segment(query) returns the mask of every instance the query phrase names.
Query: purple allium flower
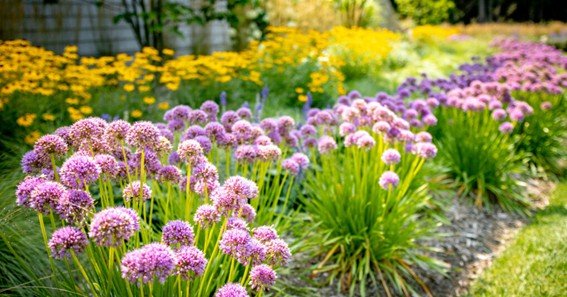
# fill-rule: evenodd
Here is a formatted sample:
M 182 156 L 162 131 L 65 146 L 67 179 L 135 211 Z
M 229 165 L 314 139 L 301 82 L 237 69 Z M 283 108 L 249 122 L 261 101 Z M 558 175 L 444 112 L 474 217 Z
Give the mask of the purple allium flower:
M 415 141 L 418 142 L 432 142 L 432 137 L 430 133 L 423 131 L 419 132 L 415 135 Z
M 206 136 L 207 134 L 206 130 L 200 126 L 198 125 L 192 125 L 186 130 L 182 137 L 182 140 L 194 139 L 195 137 L 200 136 Z
M 189 115 L 191 111 L 191 107 L 184 105 L 178 105 L 173 108 L 167 112 L 164 116 L 164 120 L 168 121 L 178 119 L 176 120 L 181 120 L 186 121 L 189 119 Z
M 170 121 L 169 121 L 167 125 L 167 129 L 174 132 L 183 130 L 185 127 L 185 121 L 178 119 L 174 119 Z
M 359 148 L 369 149 L 375 146 L 376 143 L 373 137 L 367 134 L 366 134 L 364 135 L 363 135 L 359 138 L 358 139 L 356 143 Z
M 416 144 L 415 143 L 414 149 L 417 155 L 423 158 L 429 159 L 435 157 L 437 154 L 437 148 L 434 144 L 425 142 L 421 142 Z
M 307 125 L 303 125 L 300 129 L 300 132 L 303 137 L 316 135 L 317 133 L 317 132 L 316 128 L 312 125 L 306 124 Z
M 70 129 L 71 131 L 70 127 L 66 126 L 63 126 L 56 129 L 53 134 L 57 135 L 64 139 L 65 141 L 68 145 L 71 144 Z
M 16 191 L 17 204 L 21 206 L 30 207 L 30 202 L 32 192 L 38 185 L 47 181 L 44 177 L 40 177 L 26 176 L 24 180 L 18 184 Z
M 238 116 L 242 119 L 251 119 L 252 117 L 252 113 L 250 109 L 251 108 L 245 107 L 240 107 L 236 112 Z
M 242 205 L 238 213 L 239 217 L 243 218 L 243 219 L 249 223 L 250 223 L 254 220 L 256 216 L 256 212 L 252 206 L 248 204 L 243 204 L 245 205 Z
M 123 240 L 127 240 L 134 235 L 135 232 L 139 230 L 139 218 L 133 210 L 120 207 L 114 208 L 107 208 L 95 214 L 91 222 L 89 235 L 98 245 L 107 247 L 114 246 L 119 246 Z
M 301 169 L 299 164 L 294 160 L 290 158 L 289 159 L 285 159 L 282 163 L 282 168 L 289 172 L 293 175 L 298 175 Z
M 191 124 L 204 124 L 207 122 L 208 116 L 204 111 L 200 110 L 191 110 L 193 111 L 189 112 L 188 122 Z
M 272 161 L 276 160 L 280 158 L 282 153 L 280 148 L 278 146 L 271 144 L 267 145 L 261 145 L 257 147 L 257 157 L 262 161 Z
M 135 199 L 142 199 L 142 201 L 149 200 L 151 197 L 152 193 L 151 188 L 147 185 L 145 184 L 141 186 L 141 182 L 139 181 L 134 181 L 127 185 L 126 185 L 123 191 L 123 195 L 122 195 L 125 201 L 129 201 Z
M 211 197 L 213 204 L 218 211 L 223 214 L 227 214 L 232 211 L 236 211 L 241 208 L 241 206 L 247 201 L 244 199 L 242 199 L 230 192 L 226 191 L 225 187 L 221 187 L 212 192 Z
M 52 134 L 50 135 L 45 135 L 39 138 L 36 142 L 34 146 L 34 150 L 39 154 L 51 155 L 58 156 L 62 156 L 66 154 L 68 150 L 68 146 L 64 139 L 57 135 Z
M 82 190 L 68 189 L 60 198 L 56 209 L 58 214 L 66 221 L 71 224 L 76 224 L 81 225 L 86 220 L 87 216 L 94 208 L 94 201 L 89 193 Z
M 237 259 L 242 259 L 246 257 L 247 253 L 246 247 L 251 239 L 250 235 L 247 231 L 239 229 L 229 229 L 224 232 L 221 239 L 219 244 L 220 250 L 224 253 L 233 257 Z
M 264 289 L 268 289 L 275 284 L 277 276 L 274 270 L 269 266 L 265 264 L 261 264 L 253 267 L 250 273 L 250 284 L 252 288 L 259 291 Z
M 287 116 L 283 116 L 279 118 L 277 122 L 277 129 L 281 135 L 285 134 L 285 132 L 289 132 L 295 125 L 295 120 L 291 117 Z
M 57 259 L 61 259 L 69 256 L 70 255 L 69 251 L 72 250 L 78 254 L 84 251 L 88 243 L 87 237 L 80 229 L 73 227 L 63 227 L 58 229 L 53 233 L 48 245 L 51 250 L 52 256 Z
M 265 243 L 267 250 L 266 259 L 268 264 L 274 266 L 284 266 L 288 264 L 291 259 L 291 253 L 288 246 L 286 242 L 281 239 L 275 239 L 269 241 Z
M 395 172 L 389 171 L 385 171 L 381 176 L 379 180 L 379 184 L 383 189 L 388 190 L 389 190 L 391 185 L 392 188 L 398 185 L 399 181 L 399 177 L 398 176 Z
M 32 150 L 25 153 L 21 161 L 22 171 L 27 174 L 36 173 L 40 171 L 45 168 L 49 168 L 51 165 L 49 156 Z
M 154 125 L 150 122 L 146 121 L 141 121 L 133 124 L 129 130 L 126 136 L 126 142 L 130 145 L 139 149 L 154 148 L 156 147 L 159 141 L 159 137 L 161 136 L 160 130 Z
M 65 189 L 60 183 L 48 181 L 38 184 L 31 192 L 29 203 L 30 207 L 35 210 L 42 213 L 47 214 L 51 210 L 56 210 L 60 197 L 65 193 Z
M 104 133 L 108 125 L 103 119 L 97 118 L 86 118 L 76 122 L 70 127 L 69 136 L 73 145 L 76 147 L 80 147 L 84 143 L 92 145 L 93 142 L 99 141 L 103 139 Z
M 254 141 L 254 145 L 264 146 L 271 145 L 273 144 L 272 139 L 267 136 L 263 135 L 259 135 Z
M 232 130 L 231 129 L 233 124 L 237 122 L 240 118 L 235 111 L 226 111 L 221 117 L 221 122 L 227 132 L 232 132 Z
M 246 248 L 247 248 L 247 254 L 246 258 L 240 260 L 242 261 L 240 261 L 243 265 L 247 265 L 251 264 L 254 265 L 258 265 L 262 263 L 266 258 L 267 249 L 265 245 L 259 241 L 253 238 L 252 238 L 248 244 Z
M 60 172 L 61 178 L 61 182 L 66 186 L 72 188 L 83 188 L 89 184 L 95 182 L 99 177 L 101 173 L 101 169 L 94 159 L 90 157 L 75 154 L 65 161 L 62 166 Z
M 399 163 L 401 159 L 401 155 L 400 154 L 397 150 L 393 149 L 388 149 L 384 151 L 381 158 L 383 162 L 387 165 L 393 165 Z
M 177 151 L 172 151 L 168 158 L 168 160 L 169 164 L 174 165 L 175 165 L 181 162 L 181 160 Z
M 186 162 L 190 164 L 194 164 L 196 157 L 203 155 L 203 150 L 200 144 L 195 140 L 186 140 L 179 144 L 179 146 L 177 152 L 180 158 Z
M 216 166 L 208 162 L 205 157 L 205 161 L 197 164 L 194 168 L 190 181 L 190 185 L 192 190 L 198 194 L 203 195 L 213 193 L 213 191 L 219 187 L 218 172 Z
M 516 121 L 520 121 L 524 119 L 525 117 L 524 111 L 523 113 L 522 110 L 518 109 L 514 109 L 510 112 L 509 116 L 511 120 Z
M 336 149 L 337 145 L 333 137 L 332 137 L 325 135 L 320 137 L 318 141 L 318 145 L 317 145 L 319 153 L 324 154 L 326 154 Z
M 137 283 L 139 281 L 146 283 L 150 282 L 157 278 L 161 283 L 165 282 L 166 278 L 170 276 L 174 270 L 176 262 L 176 258 L 174 252 L 166 245 L 158 243 L 152 243 L 127 253 L 123 258 L 121 265 L 122 277 L 133 283 Z
M 229 283 L 227 284 L 226 284 L 222 287 L 216 292 L 215 297 L 249 297 L 245 288 L 239 284 L 235 283 Z
M 303 146 L 306 148 L 313 148 L 317 147 L 318 143 L 317 139 L 312 137 L 307 137 L 303 142 Z
M 257 197 L 259 192 L 258 188 L 255 182 L 240 176 L 232 176 L 225 181 L 223 185 L 224 188 L 227 193 L 234 195 L 240 199 L 244 201 L 248 199 L 253 199 Z
M 510 122 L 503 122 L 499 127 L 499 131 L 504 134 L 509 134 L 513 131 L 514 127 Z
M 432 126 L 436 125 L 438 121 L 436 117 L 432 114 L 427 114 L 429 115 L 424 116 L 422 120 L 423 120 L 423 123 L 428 126 Z
M 104 135 L 105 140 L 109 143 L 120 142 L 124 141 L 126 138 L 126 136 L 131 127 L 130 123 L 127 122 L 123 120 L 117 120 L 110 123 L 109 123 L 105 130 Z
M 255 228 L 253 231 L 253 237 L 261 242 L 266 243 L 273 240 L 278 239 L 278 235 L 276 230 L 272 227 L 268 226 L 262 226 Z
M 505 119 L 507 115 L 506 111 L 503 109 L 495 109 L 494 111 L 493 109 L 492 115 L 491 113 L 492 118 L 498 121 L 501 121 Z
M 103 174 L 112 179 L 113 178 L 117 175 L 119 170 L 118 163 L 114 157 L 110 155 L 106 154 L 99 154 L 94 157 L 94 159 L 95 163 L 99 166 L 101 170 L 101 174 Z
M 541 110 L 545 110 L 543 111 L 550 110 L 552 107 L 552 103 L 548 101 L 544 101 L 546 102 L 542 102 L 540 106 Z
M 182 246 L 179 250 L 175 251 L 176 259 L 176 267 L 175 274 L 181 276 L 185 280 L 191 280 L 196 277 L 201 276 L 204 272 L 207 265 L 208 261 L 205 257 L 205 254 L 197 248 L 192 246 Z
M 161 168 L 158 173 L 157 178 L 160 182 L 167 182 L 175 184 L 179 183 L 179 182 L 181 178 L 181 170 L 175 166 L 171 165 L 166 165 Z
M 198 136 L 193 139 L 198 142 L 202 148 L 204 153 L 207 154 L 209 153 L 212 148 L 212 144 L 210 139 L 206 136 Z
M 293 160 L 300 166 L 300 169 L 304 170 L 308 168 L 310 162 L 309 159 L 306 154 L 300 153 L 294 153 L 291 158 Z
M 219 111 L 219 107 L 214 101 L 208 100 L 204 102 L 203 102 L 200 108 L 203 111 L 209 116 L 209 120 L 216 120 L 216 115 L 217 115 Z
M 238 229 L 246 231 L 248 230 L 248 225 L 246 221 L 240 218 L 236 217 L 230 217 L 227 222 L 227 229 Z
M 211 226 L 220 221 L 220 214 L 218 210 L 212 205 L 209 205 L 206 204 L 199 206 L 196 211 L 194 216 L 194 220 L 199 226 L 203 228 L 207 228 Z
M 255 161 L 258 156 L 258 151 L 256 147 L 257 146 L 249 145 L 239 145 L 235 151 L 234 155 L 236 160 L 238 161 L 252 163 Z
M 162 231 L 162 241 L 170 247 L 175 248 L 181 246 L 189 246 L 193 245 L 194 241 L 194 234 L 193 227 L 189 223 L 179 220 L 169 221 L 163 228 Z
M 172 149 L 172 145 L 170 141 L 166 137 L 162 136 L 160 136 L 157 144 L 155 148 L 154 149 L 156 153 L 158 156 L 162 156 L 168 154 Z
M 380 134 L 381 133 L 387 133 L 391 128 L 390 124 L 384 121 L 379 121 L 374 124 L 372 129 L 374 133 Z

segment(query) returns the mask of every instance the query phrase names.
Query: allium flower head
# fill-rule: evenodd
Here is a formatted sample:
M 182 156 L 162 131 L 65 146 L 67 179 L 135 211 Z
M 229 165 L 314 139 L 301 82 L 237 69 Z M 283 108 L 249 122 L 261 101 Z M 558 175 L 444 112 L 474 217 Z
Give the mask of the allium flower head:
M 87 218 L 87 214 L 94 209 L 94 201 L 89 193 L 82 190 L 68 189 L 60 198 L 56 209 L 61 218 L 72 224 L 82 224 L 85 220 Z
M 374 124 L 372 129 L 374 133 L 380 134 L 381 133 L 387 133 L 391 128 L 390 124 L 384 121 L 379 121 Z
M 432 137 L 430 133 L 423 131 L 419 132 L 415 135 L 415 141 L 418 142 L 432 142 Z
M 248 204 L 243 204 L 245 205 L 242 205 L 238 213 L 239 216 L 249 223 L 253 222 L 256 216 L 256 212 L 252 206 Z
M 414 147 L 414 149 L 417 155 L 423 158 L 429 159 L 435 157 L 437 154 L 437 148 L 434 144 L 425 142 L 419 142 L 421 143 L 417 143 Z
M 69 136 L 73 145 L 76 147 L 80 147 L 83 143 L 91 144 L 102 139 L 105 131 L 108 124 L 103 119 L 97 118 L 86 118 L 76 122 L 70 127 Z
M 118 173 L 119 169 L 117 160 L 112 156 L 107 154 L 99 154 L 94 157 L 95 164 L 96 163 L 100 167 L 101 171 L 102 174 L 106 175 L 106 177 L 110 178 L 114 178 Z
M 253 199 L 257 197 L 259 192 L 256 183 L 250 180 L 240 176 L 234 176 L 229 178 L 224 182 L 223 186 L 225 190 L 229 193 L 234 195 L 242 200 Z
M 381 158 L 383 162 L 387 165 L 392 165 L 396 164 L 400 162 L 401 156 L 399 152 L 397 150 L 393 149 L 388 149 L 384 151 Z
M 158 173 L 157 178 L 160 182 L 169 182 L 175 184 L 179 183 L 179 182 L 181 178 L 181 170 L 175 166 L 171 165 L 166 165 L 161 168 Z
M 229 229 L 224 232 L 220 241 L 220 250 L 224 253 L 233 257 L 237 259 L 241 259 L 246 258 L 247 252 L 246 246 L 251 239 L 250 234 L 246 231 L 239 229 Z
M 212 205 L 210 205 L 204 204 L 197 208 L 197 209 L 194 216 L 194 220 L 199 226 L 203 228 L 207 228 L 220 221 L 220 214 L 216 208 Z
M 286 159 L 282 162 L 282 168 L 289 172 L 290 174 L 294 175 L 298 175 L 301 169 L 299 164 L 294 160 L 290 158 Z
M 202 135 L 203 136 L 198 136 L 193 139 L 198 142 L 202 148 L 204 153 L 207 154 L 209 153 L 212 148 L 212 143 L 210 139 L 206 136 Z
M 219 106 L 214 101 L 208 100 L 204 102 L 203 102 L 200 108 L 203 111 L 208 115 L 210 120 L 215 120 L 217 115 L 219 111 Z
M 72 188 L 84 188 L 85 186 L 94 182 L 98 179 L 101 173 L 101 167 L 97 164 L 93 158 L 87 156 L 79 155 L 75 154 L 64 162 L 61 168 L 60 172 L 61 178 L 61 182 L 66 186 Z
M 107 208 L 95 214 L 91 222 L 89 235 L 98 245 L 105 246 L 119 246 L 124 240 L 128 240 L 135 232 L 139 230 L 139 218 L 133 210 L 125 208 L 118 207 L 114 208 Z
M 130 145 L 139 149 L 154 148 L 158 145 L 161 134 L 159 129 L 154 125 L 150 122 L 146 121 L 141 121 L 135 123 L 129 130 L 126 136 L 126 142 Z
M 359 138 L 358 139 L 356 143 L 359 148 L 369 149 L 375 146 L 376 143 L 373 137 L 367 134 L 365 135 L 363 135 Z
M 319 153 L 324 154 L 326 154 L 336 149 L 337 145 L 333 137 L 325 135 L 319 138 L 317 146 L 318 148 Z
M 176 259 L 176 267 L 175 274 L 181 276 L 185 280 L 191 280 L 195 277 L 201 276 L 203 274 L 208 262 L 208 261 L 205 257 L 204 253 L 195 247 L 191 246 L 182 246 L 179 250 L 175 251 Z
M 302 153 L 294 153 L 291 158 L 292 159 L 299 165 L 302 170 L 304 170 L 308 168 L 310 162 L 308 156 Z
M 246 258 L 239 260 L 243 265 L 247 265 L 251 263 L 253 265 L 258 265 L 262 263 L 266 259 L 267 249 L 265 245 L 261 242 L 256 239 L 252 238 L 248 244 L 246 248 L 247 252 Z
M 268 264 L 274 266 L 284 266 L 288 264 L 291 259 L 291 253 L 288 246 L 286 242 L 281 239 L 275 239 L 265 243 L 267 250 L 266 259 Z
M 123 257 L 121 265 L 122 277 L 133 283 L 137 283 L 139 281 L 146 283 L 153 281 L 156 277 L 163 284 L 168 276 L 169 277 L 175 269 L 176 259 L 174 252 L 166 245 L 158 243 L 151 243 L 128 253 Z
M 192 124 L 204 124 L 207 122 L 208 116 L 204 111 L 200 110 L 193 110 L 189 112 L 188 122 Z
M 77 254 L 83 252 L 86 247 L 88 243 L 87 237 L 80 229 L 73 227 L 63 227 L 56 230 L 49 241 L 48 245 L 51 250 L 52 256 L 57 259 L 61 259 L 70 256 L 70 250 L 72 250 Z
M 216 292 L 215 297 L 249 297 L 245 288 L 239 284 L 235 283 L 228 283 L 222 287 Z
M 64 139 L 57 135 L 52 134 L 50 135 L 45 135 L 39 138 L 36 142 L 34 146 L 34 150 L 39 154 L 51 155 L 58 156 L 62 156 L 66 154 L 68 150 L 68 146 Z
M 238 229 L 247 231 L 248 229 L 248 225 L 246 221 L 240 218 L 236 217 L 230 217 L 227 222 L 227 229 Z
M 130 123 L 127 122 L 123 120 L 116 120 L 110 123 L 109 123 L 105 130 L 104 134 L 105 138 L 108 143 L 120 142 L 125 140 L 128 132 L 129 131 L 131 127 Z
M 173 248 L 180 246 L 189 246 L 193 245 L 194 241 L 194 234 L 193 227 L 189 223 L 179 220 L 169 221 L 163 228 L 162 231 L 162 241 L 169 246 Z
M 260 160 L 265 161 L 272 161 L 276 160 L 280 158 L 282 153 L 280 148 L 278 146 L 271 144 L 267 144 L 269 145 L 263 145 L 257 146 L 257 155 Z
M 499 131 L 504 134 L 509 134 L 513 131 L 514 127 L 510 122 L 503 122 L 499 127 Z
M 185 161 L 191 164 L 192 164 L 196 157 L 203 155 L 203 150 L 200 144 L 195 140 L 186 140 L 179 144 L 179 146 L 177 152 L 180 158 Z
M 278 239 L 278 235 L 276 230 L 272 227 L 268 226 L 262 226 L 255 228 L 253 231 L 253 237 L 261 242 L 266 243 L 273 240 Z
M 26 176 L 24 180 L 18 184 L 16 191 L 17 203 L 18 205 L 23 206 L 30 207 L 30 202 L 32 192 L 38 185 L 47 181 L 45 178 L 41 177 Z
M 45 168 L 49 168 L 51 165 L 49 156 L 40 152 L 36 152 L 35 149 L 24 154 L 21 161 L 21 167 L 23 172 L 27 174 L 37 173 L 38 172 Z
M 552 107 L 552 103 L 548 101 L 546 101 L 541 103 L 540 108 L 545 111 L 548 110 L 550 110 Z
M 31 192 L 29 203 L 30 207 L 35 210 L 42 213 L 47 214 L 51 210 L 56 210 L 60 198 L 66 191 L 64 187 L 60 183 L 48 181 L 38 184 Z
M 128 201 L 136 199 L 142 199 L 142 201 L 149 200 L 151 197 L 152 193 L 151 188 L 147 185 L 146 184 L 142 185 L 140 181 L 134 181 L 127 185 L 126 186 L 123 191 L 123 197 L 125 201 Z
M 381 176 L 379 180 L 379 184 L 383 189 L 387 190 L 394 187 L 398 185 L 399 181 L 399 177 L 398 176 L 395 172 L 389 171 L 385 171 Z
M 264 289 L 268 289 L 275 284 L 277 276 L 274 270 L 270 266 L 263 264 L 252 267 L 250 274 L 250 284 L 252 288 L 259 291 Z

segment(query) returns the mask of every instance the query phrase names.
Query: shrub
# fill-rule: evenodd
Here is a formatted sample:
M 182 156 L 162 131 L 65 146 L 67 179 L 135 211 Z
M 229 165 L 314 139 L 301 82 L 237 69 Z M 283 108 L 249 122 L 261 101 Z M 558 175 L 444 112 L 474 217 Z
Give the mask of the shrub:
M 411 284 L 419 284 L 424 291 L 428 290 L 414 270 L 417 266 L 432 269 L 442 269 L 442 264 L 426 255 L 428 248 L 419 244 L 419 240 L 435 236 L 435 223 L 423 212 L 428 203 L 427 186 L 420 178 L 420 172 L 425 160 L 436 155 L 436 147 L 430 143 L 416 141 L 407 123 L 376 101 L 368 103 L 361 99 L 356 99 L 350 104 L 343 100 L 334 111 L 323 111 L 313 114 L 308 121 L 317 124 L 321 136 L 318 143 L 318 156 L 313 159 L 313 170 L 307 173 L 305 208 L 314 229 L 301 243 L 319 260 L 313 269 L 314 274 L 329 273 L 329 282 L 337 282 L 338 289 L 349 290 L 352 296 L 358 286 L 361 295 L 366 295 L 366 282 L 370 278 L 375 286 L 382 286 L 388 293 L 392 287 L 395 292 L 408 294 L 417 290 Z M 324 123 L 322 113 L 332 114 L 336 120 L 342 116 L 343 121 Z

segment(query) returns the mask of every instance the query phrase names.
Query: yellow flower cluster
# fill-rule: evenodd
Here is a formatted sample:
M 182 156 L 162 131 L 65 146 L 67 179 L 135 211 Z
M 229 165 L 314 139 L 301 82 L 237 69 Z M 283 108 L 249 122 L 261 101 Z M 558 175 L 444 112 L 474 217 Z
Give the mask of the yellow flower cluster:
M 411 37 L 415 40 L 427 42 L 430 42 L 446 40 L 451 36 L 461 33 L 459 29 L 455 27 L 445 26 L 424 25 L 422 26 L 417 26 L 411 30 Z
M 529 37 L 554 34 L 562 36 L 567 35 L 567 24 L 562 22 L 551 22 L 546 24 L 540 23 L 539 24 L 533 23 L 495 23 L 473 24 L 456 26 L 462 33 L 470 35 L 480 36 L 485 35 L 494 36 L 495 34 L 500 35 L 512 35 L 531 36 Z
M 369 63 L 379 64 L 392 49 L 391 44 L 400 38 L 397 34 L 384 30 L 336 27 L 329 31 L 303 30 L 286 27 L 271 27 L 265 40 L 252 42 L 248 48 L 241 52 L 216 52 L 210 55 L 190 55 L 174 57 L 175 51 L 167 49 L 161 53 L 151 48 L 145 48 L 132 55 L 122 53 L 115 56 L 91 57 L 79 57 L 77 46 L 68 46 L 61 55 L 45 49 L 33 46 L 28 41 L 18 40 L 0 42 L 0 110 L 12 101 L 25 96 L 33 98 L 49 97 L 51 106 L 59 110 L 38 108 L 31 110 L 18 110 L 17 125 L 27 128 L 29 139 L 33 138 L 29 131 L 38 131 L 34 123 L 59 121 L 66 122 L 79 120 L 94 113 L 93 96 L 106 96 L 110 90 L 114 97 L 128 102 L 130 117 L 141 118 L 146 112 L 146 108 L 164 110 L 170 107 L 168 102 L 156 100 L 154 89 L 159 86 L 173 92 L 190 83 L 215 89 L 230 89 L 225 85 L 236 81 L 239 87 L 243 84 L 250 89 L 257 89 L 267 83 L 270 88 L 275 82 L 289 87 L 291 95 L 301 102 L 306 102 L 308 92 L 314 95 L 345 93 L 343 82 L 345 78 L 344 65 L 355 67 Z M 302 92 L 293 93 L 295 87 Z

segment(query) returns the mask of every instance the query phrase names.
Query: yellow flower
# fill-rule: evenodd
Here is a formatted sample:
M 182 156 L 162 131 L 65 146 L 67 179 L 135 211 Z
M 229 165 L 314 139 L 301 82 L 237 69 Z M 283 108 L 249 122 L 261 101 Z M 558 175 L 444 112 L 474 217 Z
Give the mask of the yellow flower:
M 72 121 L 77 121 L 81 119 L 84 117 L 80 110 L 72 107 L 69 107 L 67 110 Z
M 295 88 L 295 92 L 299 94 L 300 94 L 304 93 L 304 89 L 300 87 L 296 87 L 298 88 Z
M 169 56 L 173 56 L 175 53 L 175 51 L 171 49 L 163 49 L 162 52 L 164 55 Z
M 81 106 L 79 109 L 81 113 L 86 114 L 84 115 L 88 115 L 92 113 L 93 111 L 92 107 L 88 106 Z
M 150 86 L 146 85 L 141 85 L 143 86 L 139 86 L 139 88 L 138 88 L 140 92 L 148 92 L 150 90 Z
M 32 125 L 36 117 L 36 114 L 35 114 L 28 113 L 23 116 L 19 117 L 17 120 L 17 124 L 20 126 L 24 127 L 28 127 Z
M 307 102 L 308 98 L 308 96 L 303 94 L 298 96 L 298 100 L 301 102 Z
M 44 113 L 42 116 L 42 119 L 46 121 L 53 121 L 55 120 L 55 116 L 52 114 L 48 113 Z
M 132 92 L 135 88 L 136 87 L 132 84 L 128 84 L 124 85 L 124 90 L 128 92 Z
M 66 101 L 66 103 L 71 105 L 75 105 L 79 104 L 79 99 L 75 98 L 67 98 Z
M 168 102 L 161 102 L 158 104 L 158 108 L 161 110 L 165 110 L 169 109 L 170 106 Z
M 25 142 L 30 145 L 34 145 L 34 144 L 41 136 L 40 132 L 38 131 L 32 131 L 31 133 L 27 135 L 24 139 Z
M 137 109 L 136 109 L 131 112 L 131 116 L 134 118 L 141 118 L 143 114 L 141 110 Z
M 143 102 L 148 105 L 151 105 L 155 103 L 156 101 L 157 100 L 153 97 L 148 96 L 143 98 Z

